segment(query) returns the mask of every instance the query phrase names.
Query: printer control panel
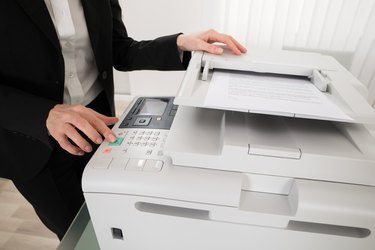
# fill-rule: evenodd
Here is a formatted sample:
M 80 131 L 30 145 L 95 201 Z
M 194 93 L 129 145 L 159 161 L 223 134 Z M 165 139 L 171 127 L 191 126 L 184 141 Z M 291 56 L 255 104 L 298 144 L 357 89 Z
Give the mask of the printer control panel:
M 131 171 L 139 171 L 158 172 L 162 170 L 164 164 L 163 159 L 163 149 L 178 106 L 173 105 L 173 97 L 139 97 L 128 110 L 128 112 L 123 114 L 118 124 L 112 129 L 118 138 L 115 142 L 104 141 L 90 161 L 91 167 L 95 169 L 109 170 L 113 169 Z
M 175 115 L 177 111 L 178 106 L 173 104 L 174 97 L 139 97 L 133 105 L 128 113 L 120 124 L 119 128 L 134 128 L 157 129 L 170 129 L 172 123 Z

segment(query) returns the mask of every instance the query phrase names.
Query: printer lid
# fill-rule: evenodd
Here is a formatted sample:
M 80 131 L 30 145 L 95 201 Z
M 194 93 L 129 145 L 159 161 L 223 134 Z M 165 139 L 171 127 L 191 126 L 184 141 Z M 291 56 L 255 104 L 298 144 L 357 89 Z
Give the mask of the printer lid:
M 360 94 L 353 85 L 358 84 L 358 80 L 332 57 L 326 56 L 316 53 L 275 50 L 253 49 L 246 54 L 238 56 L 225 49 L 223 55 L 217 55 L 201 52 L 195 52 L 191 60 L 174 102 L 176 105 L 215 109 L 230 110 L 251 113 L 258 113 L 292 117 L 329 120 L 371 124 L 375 124 L 375 111 Z M 344 114 L 349 118 L 344 120 L 297 113 L 282 112 L 279 110 L 259 110 L 244 106 L 236 107 L 232 107 L 217 105 L 215 106 L 207 105 L 206 100 L 213 74 L 221 70 L 229 70 L 234 73 L 241 72 L 255 73 L 259 75 L 277 74 L 287 78 L 304 77 L 310 79 L 312 84 L 317 88 Z

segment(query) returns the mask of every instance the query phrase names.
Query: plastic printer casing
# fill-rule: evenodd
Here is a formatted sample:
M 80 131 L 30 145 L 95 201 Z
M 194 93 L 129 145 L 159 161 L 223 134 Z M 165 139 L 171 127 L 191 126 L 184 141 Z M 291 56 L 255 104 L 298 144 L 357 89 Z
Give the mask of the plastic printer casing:
M 134 124 L 131 119 L 145 99 L 135 99 L 112 130 L 122 139 L 118 144 L 103 142 L 86 167 L 83 178 L 83 190 L 96 234 L 102 250 L 129 249 L 133 250 L 166 249 L 190 250 L 195 249 L 234 250 L 257 249 L 315 249 L 375 249 L 375 140 L 363 124 L 375 122 L 374 111 L 357 90 L 359 83 L 350 73 L 332 58 L 322 55 L 297 52 L 250 50 L 246 56 L 237 57 L 228 53 L 218 56 L 197 52 L 193 56 L 174 103 L 178 107 L 168 104 L 169 115 L 175 117 L 170 128 L 159 128 L 139 125 L 143 118 L 147 121 L 162 120 L 161 116 L 138 118 Z M 355 122 L 349 123 L 254 113 L 249 110 L 227 110 L 207 108 L 204 103 L 212 73 L 217 69 L 222 69 L 306 76 Z

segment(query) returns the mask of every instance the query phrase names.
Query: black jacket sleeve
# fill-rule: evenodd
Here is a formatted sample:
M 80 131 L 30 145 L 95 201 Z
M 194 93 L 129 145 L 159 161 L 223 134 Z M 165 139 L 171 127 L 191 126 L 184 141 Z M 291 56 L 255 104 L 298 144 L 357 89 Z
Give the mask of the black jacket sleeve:
M 38 96 L 4 85 L 0 84 L 0 114 L 3 116 L 0 120 L 0 127 L 12 131 L 29 136 L 46 144 L 49 145 L 48 133 L 45 125 L 48 113 L 58 102 Z
M 191 52 L 184 52 L 184 60 L 185 64 L 181 62 L 180 55 L 176 41 L 179 34 L 181 33 L 168 36 L 160 37 L 153 40 L 143 41 L 136 41 L 129 36 L 122 20 L 121 9 L 117 0 L 111 0 L 111 4 L 113 21 L 113 30 L 112 34 L 113 44 L 113 64 L 116 69 L 125 71 L 146 69 L 151 70 L 182 70 L 186 69 L 189 60 L 191 56 Z
M 5 85 L 0 84 L 0 155 L 1 159 L 0 170 L 0 176 L 21 180 L 29 178 L 38 172 L 45 164 L 49 158 L 51 152 L 51 148 L 47 131 L 45 124 L 49 111 L 56 103 L 53 101 L 32 95 Z

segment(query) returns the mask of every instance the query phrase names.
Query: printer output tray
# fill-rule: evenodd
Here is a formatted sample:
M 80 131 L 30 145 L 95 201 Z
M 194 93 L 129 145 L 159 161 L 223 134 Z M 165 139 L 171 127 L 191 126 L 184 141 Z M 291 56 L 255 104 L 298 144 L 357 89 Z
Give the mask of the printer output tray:
M 165 146 L 164 153 L 171 157 L 174 165 L 216 169 L 241 172 L 300 178 L 369 185 L 375 186 L 375 140 L 362 125 L 351 123 L 336 123 L 327 121 L 296 119 L 285 117 L 187 107 L 179 107 Z

